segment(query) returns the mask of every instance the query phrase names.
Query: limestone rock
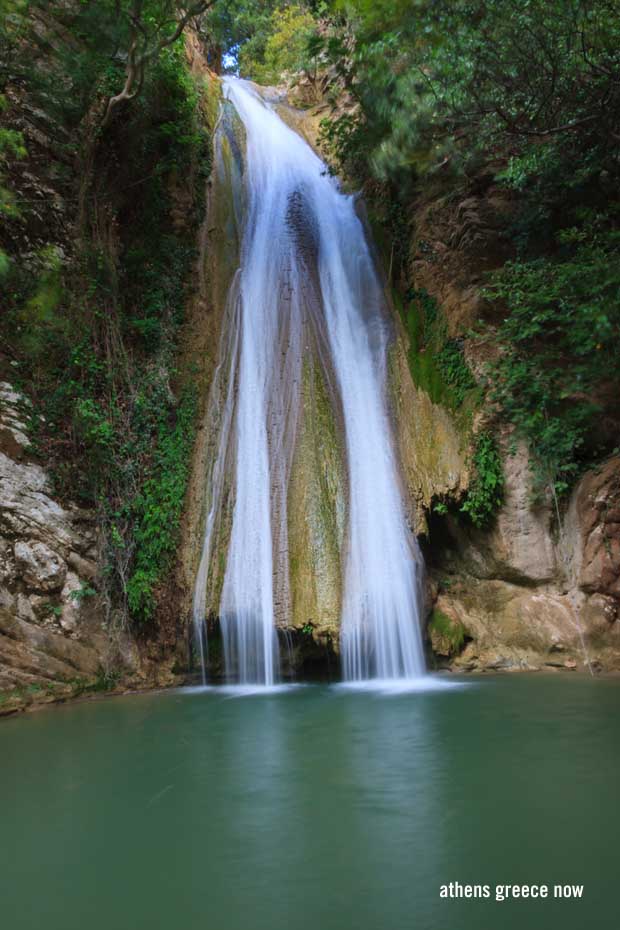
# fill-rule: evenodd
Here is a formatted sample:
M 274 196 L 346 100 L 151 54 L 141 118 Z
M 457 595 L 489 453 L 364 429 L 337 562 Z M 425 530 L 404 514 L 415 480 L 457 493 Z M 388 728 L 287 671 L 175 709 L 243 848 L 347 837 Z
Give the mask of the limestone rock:
M 13 390 L 12 386 L 6 382 L 0 382 L 0 451 L 16 460 L 22 459 L 28 452 L 30 444 L 22 410 L 28 403 L 24 397 Z
M 550 580 L 556 573 L 556 557 L 550 533 L 551 516 L 549 503 L 533 507 L 531 485 L 532 481 L 527 446 L 523 443 L 519 443 L 514 454 L 507 455 L 503 460 L 505 488 L 505 499 L 495 524 L 489 536 L 488 547 L 494 552 L 496 563 L 503 563 L 505 575 L 517 577 L 538 582 Z
M 68 557 L 67 561 L 70 568 L 82 578 L 92 581 L 97 577 L 98 569 L 96 562 L 82 557 L 77 552 L 71 552 Z
M 172 683 L 176 680 L 170 669 L 175 657 L 157 654 L 155 658 L 148 655 L 146 646 L 136 644 L 126 631 L 108 629 L 103 601 L 97 597 L 75 597 L 76 592 L 96 579 L 98 539 L 93 514 L 87 510 L 60 504 L 53 496 L 46 470 L 29 460 L 26 423 L 31 415 L 29 401 L 5 383 L 0 384 L 0 422 L 25 435 L 25 443 L 0 446 L 0 692 L 0 716 L 36 704 L 64 700 L 101 681 L 101 676 L 113 672 L 112 680 L 137 688 Z
M 514 458 L 506 461 L 506 501 L 491 532 L 466 532 L 461 528 L 452 529 L 456 543 L 444 562 L 459 573 L 437 600 L 437 609 L 465 625 L 472 640 L 452 663 L 458 669 L 577 668 L 620 670 L 620 457 L 611 458 L 605 465 L 586 474 L 573 493 L 562 529 L 553 539 L 549 508 L 532 511 L 526 491 L 528 479 L 527 454 L 522 447 Z
M 470 580 L 468 583 L 440 596 L 437 605 L 443 614 L 465 625 L 472 640 L 453 663 L 455 668 L 487 670 L 512 669 L 535 669 L 548 665 L 555 667 L 559 663 L 551 657 L 556 652 L 568 652 L 582 667 L 587 668 L 590 658 L 587 638 L 584 638 L 570 597 L 552 593 L 536 593 L 516 585 L 497 580 Z
M 4 609 L 10 611 L 14 609 L 16 601 L 15 596 L 6 587 L 0 586 L 0 609 Z
M 289 491 L 289 565 L 291 588 L 291 626 L 299 630 L 310 623 L 315 641 L 338 638 L 342 586 L 341 577 L 341 548 L 344 534 L 346 474 L 338 438 L 338 430 L 331 406 L 327 388 L 317 363 L 308 359 L 303 370 L 302 401 L 300 435 L 293 463 Z
M 494 522 L 489 529 L 477 529 L 468 525 L 462 520 L 449 517 L 445 520 L 445 527 L 452 541 L 445 558 L 455 571 L 481 579 L 500 579 L 510 583 L 533 586 L 551 582 L 559 578 L 558 555 L 551 533 L 552 517 L 550 501 L 533 504 L 531 489 L 532 478 L 529 466 L 527 449 L 524 444 L 518 444 L 515 454 L 505 455 L 503 462 L 505 487 L 504 502 Z
M 20 618 L 29 622 L 35 622 L 36 618 L 29 598 L 22 594 L 17 595 L 17 613 Z
M 602 468 L 590 471 L 582 480 L 574 493 L 574 503 L 577 519 L 579 538 L 573 542 L 580 548 L 581 562 L 578 572 L 578 585 L 584 592 L 595 593 L 614 598 L 620 608 L 620 455 L 608 460 Z
M 79 539 L 72 525 L 72 515 L 50 496 L 48 477 L 41 466 L 14 461 L 0 451 L 0 485 L 2 489 L 0 504 L 0 535 L 9 538 L 20 537 L 40 541 L 64 555 L 79 546 Z
M 467 489 L 469 477 L 463 449 L 463 438 L 459 434 L 455 421 L 446 409 L 432 402 L 428 394 L 414 385 L 408 366 L 402 328 L 398 325 L 398 337 L 390 355 L 390 391 L 399 456 L 411 505 L 410 519 L 418 535 L 427 531 L 425 514 L 434 497 L 441 498 L 449 494 L 457 498 Z
M 54 592 L 62 588 L 67 574 L 67 566 L 63 559 L 44 543 L 30 540 L 15 542 L 14 552 L 17 570 L 21 578 L 29 587 L 42 592 Z
M 15 570 L 15 565 L 12 548 L 9 542 L 0 538 L 0 582 L 4 584 L 9 585 L 14 582 L 16 577 Z
M 599 594 L 595 594 L 585 598 L 580 613 L 580 620 L 584 629 L 593 637 L 599 636 L 608 638 L 613 637 L 620 643 L 620 604 L 615 598 Z
M 20 671 L 51 680 L 58 679 L 67 681 L 81 675 L 96 677 L 101 665 L 101 657 L 95 650 L 57 633 L 12 616 L 0 610 L 0 653 L 3 667 L 13 670 L 17 678 Z
M 80 601 L 74 596 L 82 587 L 79 577 L 73 572 L 68 572 L 65 583 L 61 593 L 62 607 L 62 611 L 60 617 L 60 624 L 63 629 L 68 632 L 74 632 L 79 624 L 80 616 Z

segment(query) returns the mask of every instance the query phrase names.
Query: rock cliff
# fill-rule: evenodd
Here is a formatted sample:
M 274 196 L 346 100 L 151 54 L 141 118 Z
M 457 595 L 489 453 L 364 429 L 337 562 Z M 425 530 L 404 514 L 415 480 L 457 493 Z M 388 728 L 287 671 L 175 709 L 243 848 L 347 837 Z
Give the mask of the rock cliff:
M 175 679 L 170 670 L 175 658 L 160 654 L 148 642 L 137 642 L 128 632 L 108 623 L 106 599 L 100 594 L 102 563 L 95 513 L 61 501 L 55 496 L 49 474 L 35 459 L 29 438 L 36 414 L 27 398 L 6 382 L 0 382 L 0 715 L 38 704 L 54 702 L 87 693 L 171 684 Z

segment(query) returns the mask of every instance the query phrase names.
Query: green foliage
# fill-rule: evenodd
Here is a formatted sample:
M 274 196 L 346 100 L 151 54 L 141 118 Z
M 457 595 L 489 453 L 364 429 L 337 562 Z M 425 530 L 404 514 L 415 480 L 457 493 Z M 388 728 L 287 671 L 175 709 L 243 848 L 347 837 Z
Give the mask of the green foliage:
M 16 206 L 14 197 L 11 191 L 6 185 L 5 178 L 8 165 L 11 160 L 23 158 L 26 152 L 23 142 L 23 137 L 20 132 L 7 128 L 0 127 L 0 218 L 5 222 L 18 216 L 19 212 Z M 4 251 L 0 248 L 0 280 L 9 272 L 9 262 L 8 257 Z M 0 93 L 0 115 L 6 108 L 6 97 Z M 0 5 L 0 14 L 3 9 Z
M 503 500 L 504 479 L 501 460 L 496 443 L 492 435 L 486 432 L 481 432 L 475 438 L 475 445 L 472 457 L 472 464 L 473 472 L 466 498 L 460 509 L 471 521 L 477 527 L 485 527 L 490 523 Z
M 393 199 L 406 205 L 413 188 L 441 182 L 444 190 L 466 189 L 492 171 L 497 182 L 513 192 L 514 213 L 505 226 L 518 257 L 496 275 L 486 294 L 503 318 L 495 334 L 497 360 L 489 369 L 492 396 L 533 451 L 536 487 L 564 493 L 586 463 L 601 457 L 614 443 L 608 418 L 618 393 L 619 356 L 618 205 L 620 170 L 616 144 L 620 134 L 620 6 L 588 0 L 493 0 L 483 5 L 462 0 L 343 0 L 335 3 L 330 29 L 322 30 L 320 54 L 338 70 L 341 84 L 356 104 L 324 121 L 322 140 L 338 168 L 363 181 L 372 176 L 390 184 Z M 428 354 L 424 320 L 414 306 L 404 314 L 412 348 L 411 365 L 415 380 L 445 404 L 448 383 L 456 400 L 467 395 L 458 342 L 436 345 Z
M 59 618 L 62 614 L 62 607 L 49 602 L 44 605 L 45 613 L 54 617 Z
M 243 45 L 239 53 L 239 68 L 241 75 L 249 77 L 261 84 L 279 83 L 285 73 L 292 73 L 309 67 L 308 43 L 315 31 L 315 20 L 307 10 L 295 4 L 283 7 L 274 9 L 259 43 L 255 34 L 254 38 Z
M 133 572 L 126 587 L 130 610 L 137 619 L 145 621 L 152 617 L 155 606 L 154 589 L 169 565 L 176 548 L 195 430 L 196 399 L 193 390 L 187 390 L 177 407 L 174 426 L 162 419 L 159 425 L 156 449 L 149 476 L 133 504 L 134 527 L 133 538 L 136 548 Z
M 97 590 L 87 583 L 82 583 L 81 587 L 71 592 L 70 597 L 79 604 L 85 599 L 97 595 Z
M 120 676 L 117 672 L 104 670 L 100 668 L 94 681 L 90 681 L 81 677 L 77 677 L 66 682 L 73 690 L 73 697 L 85 694 L 95 694 L 104 692 L 108 692 L 114 689 L 118 683 Z
M 350 0 L 334 5 L 345 13 L 344 24 L 338 20 L 323 45 L 325 55 L 333 61 L 359 105 L 352 122 L 348 113 L 340 134 L 341 154 L 345 160 L 352 145 L 368 152 L 368 165 L 378 176 L 397 175 L 403 171 L 425 173 L 447 160 L 460 172 L 476 152 L 509 140 L 523 171 L 536 143 L 554 148 L 561 156 L 567 177 L 577 156 L 596 149 L 598 162 L 615 163 L 612 142 L 620 121 L 620 101 L 614 90 L 620 58 L 620 12 L 616 4 L 574 0 L 530 0 L 526 4 L 507 0 L 495 0 L 481 5 L 464 0 L 397 0 L 393 3 Z
M 140 98 L 163 54 L 179 46 L 178 25 L 191 10 L 198 14 L 213 4 L 178 0 L 83 0 L 79 2 L 50 4 L 49 0 L 0 0 L 0 38 L 3 53 L 0 68 L 0 87 L 6 80 L 24 87 L 27 83 L 31 97 L 46 115 L 61 127 L 56 142 L 70 151 L 76 147 L 67 130 L 78 128 L 91 107 L 99 101 L 116 96 L 125 88 L 128 92 L 125 104 Z
M 251 44 L 253 49 L 252 55 L 260 57 L 263 53 L 266 40 L 271 30 L 273 12 L 278 7 L 283 8 L 287 4 L 276 0 L 228 0 L 224 3 L 217 3 L 208 16 L 207 27 L 214 40 L 220 44 L 227 56 L 234 58 L 246 44 Z
M 311 58 L 307 47 L 316 27 L 316 18 L 326 4 L 300 0 L 229 0 L 215 4 L 207 19 L 207 30 L 213 41 L 218 43 L 224 54 L 224 64 L 229 70 L 238 71 L 243 76 L 264 84 L 277 83 L 285 72 L 294 72 L 308 67 Z
M 490 370 L 494 396 L 516 428 L 517 434 L 527 440 L 534 455 L 538 488 L 550 486 L 559 494 L 567 490 L 585 461 L 596 452 L 596 441 L 590 438 L 596 414 L 601 412 L 605 396 L 618 394 L 620 387 L 620 233 L 605 215 L 587 214 L 580 225 L 563 230 L 558 236 L 557 251 L 549 256 L 509 262 L 495 277 L 487 295 L 504 303 L 508 311 L 495 337 L 501 354 Z
M 175 193 L 190 178 L 200 192 L 210 165 L 209 142 L 200 119 L 200 96 L 180 44 L 162 50 L 147 72 L 141 95 L 97 138 L 82 252 L 68 257 L 51 245 L 22 261 L 13 260 L 6 278 L 7 302 L 0 332 L 18 362 L 23 386 L 34 395 L 45 420 L 35 419 L 34 447 L 51 467 L 57 492 L 97 508 L 104 531 L 108 559 L 103 588 L 114 614 L 124 622 L 132 611 L 137 622 L 153 618 L 154 589 L 164 580 L 177 539 L 193 434 L 194 400 L 190 397 L 189 374 L 175 372 L 173 365 L 195 253 L 196 231 L 203 212 L 199 194 L 185 212 L 183 229 L 174 229 L 171 219 Z M 98 93 L 105 97 L 118 77 L 118 68 L 107 61 L 104 73 L 90 61 L 98 76 L 85 98 L 91 106 Z M 94 593 L 90 587 L 74 593 L 78 600 Z M 179 401 L 170 389 L 173 378 L 178 382 Z M 103 15 L 108 7 L 104 4 L 92 14 Z M 70 125 L 72 114 L 64 113 L 65 125 Z M 64 94 L 55 95 L 64 107 Z
M 401 312 L 409 337 L 409 365 L 415 384 L 426 391 L 434 403 L 443 403 L 456 411 L 470 398 L 475 403 L 477 399 L 476 382 L 465 360 L 460 340 L 448 336 L 446 320 L 434 299 L 425 291 L 410 291 L 410 301 L 406 307 L 400 306 Z

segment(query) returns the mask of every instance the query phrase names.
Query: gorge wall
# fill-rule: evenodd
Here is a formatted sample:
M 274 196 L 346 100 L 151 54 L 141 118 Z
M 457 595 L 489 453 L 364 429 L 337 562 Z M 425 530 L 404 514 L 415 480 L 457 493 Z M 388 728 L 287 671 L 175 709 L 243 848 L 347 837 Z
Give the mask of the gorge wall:
M 558 501 L 549 490 L 536 494 L 533 463 L 526 443 L 515 439 L 514 429 L 491 398 L 488 387 L 477 401 L 469 422 L 446 402 L 434 406 L 434 422 L 447 421 L 452 443 L 442 444 L 453 451 L 448 482 L 429 457 L 422 468 L 427 484 L 421 503 L 428 517 L 426 549 L 434 605 L 429 624 L 429 638 L 438 665 L 467 670 L 569 668 L 616 670 L 620 662 L 618 502 L 620 483 L 620 457 L 613 455 L 583 474 L 567 497 Z M 501 266 L 510 254 L 506 231 L 513 209 L 509 196 L 487 176 L 478 190 L 460 202 L 446 196 L 445 188 L 422 194 L 414 205 L 404 276 L 406 284 L 431 296 L 446 322 L 448 335 L 457 339 L 468 365 L 482 384 L 490 350 L 478 326 L 497 312 L 483 295 L 488 272 Z M 503 502 L 486 527 L 477 529 L 459 508 L 470 482 L 476 437 L 490 428 L 496 433 L 503 474 Z M 415 393 L 431 403 L 420 377 L 420 366 L 412 365 Z M 617 431 L 617 414 L 612 403 L 606 413 Z M 425 346 L 416 346 L 413 355 L 423 356 Z M 410 354 L 412 341 L 400 330 Z M 423 408 L 419 411 L 420 423 L 427 424 Z M 407 410 L 416 410 L 410 400 Z
M 516 213 L 514 196 L 494 180 L 494 173 L 483 170 L 458 197 L 448 181 L 436 178 L 411 201 L 409 213 L 395 235 L 389 210 L 376 201 L 370 185 L 369 224 L 379 246 L 378 258 L 392 287 L 394 334 L 390 366 L 390 390 L 398 446 L 411 507 L 412 525 L 421 538 L 427 558 L 429 610 L 428 639 L 431 665 L 463 670 L 557 669 L 616 670 L 620 666 L 618 496 L 620 485 L 620 458 L 615 454 L 584 473 L 568 496 L 558 502 L 549 491 L 536 495 L 531 454 L 485 388 L 485 366 L 494 351 L 481 335 L 480 323 L 492 323 L 497 310 L 484 295 L 488 275 L 513 256 L 508 231 Z M 484 528 L 476 528 L 461 509 L 476 470 L 472 460 L 478 436 L 490 430 L 496 435 L 503 482 L 502 503 Z M 307 79 L 292 82 L 287 95 L 301 110 L 283 104 L 281 113 L 317 150 L 322 118 L 334 112 L 334 101 L 326 102 L 321 88 Z M 464 403 L 454 403 L 454 392 L 437 364 L 432 335 L 425 345 L 425 314 L 442 319 L 442 339 L 456 346 L 475 380 L 463 393 Z M 602 419 L 611 436 L 619 434 L 618 411 L 614 402 L 606 405 Z M 347 95 L 340 89 L 335 113 L 346 112 Z M 395 250 L 401 252 L 401 268 L 391 276 Z M 323 81 L 327 88 L 337 79 L 328 74 Z
M 72 294 L 94 293 L 83 274 L 84 245 L 95 246 L 106 289 L 130 293 L 126 307 L 117 293 L 93 311 L 93 371 L 111 357 L 113 370 L 134 367 L 122 389 L 131 399 L 122 415 L 102 422 L 93 417 L 109 386 L 71 396 L 83 419 L 49 405 L 52 377 L 45 367 L 48 340 L 51 354 L 67 329 L 44 317 L 36 365 L 27 359 L 31 348 L 14 335 L 26 320 L 21 309 L 42 306 L 41 289 L 11 296 L 8 333 L 0 358 L 0 714 L 99 690 L 162 686 L 185 681 L 191 665 L 191 609 L 205 510 L 205 479 L 214 447 L 208 405 L 222 335 L 226 295 L 238 262 L 242 205 L 233 194 L 243 166 L 243 135 L 230 104 L 221 111 L 214 162 L 213 144 L 220 100 L 219 82 L 207 67 L 197 35 L 189 33 L 178 74 L 192 81 L 191 130 L 198 140 L 187 161 L 169 164 L 159 136 L 151 162 L 125 163 L 123 146 L 134 132 L 148 134 L 171 118 L 155 106 L 137 127 L 120 119 L 111 139 L 75 160 L 76 127 L 36 106 L 22 88 L 12 90 L 7 118 L 24 133 L 27 155 L 15 164 L 11 185 L 30 206 L 1 242 L 9 257 L 23 263 L 23 277 Z M 617 670 L 620 666 L 620 457 L 614 455 L 584 474 L 559 508 L 550 496 L 534 501 L 528 450 L 477 386 L 468 385 L 460 407 L 433 380 L 415 306 L 405 295 L 424 292 L 434 301 L 479 386 L 489 348 L 468 329 L 489 311 L 481 292 L 485 273 L 505 261 L 508 252 L 502 232 L 511 210 L 509 199 L 488 182 L 459 202 L 432 191 L 412 204 L 403 273 L 396 283 L 391 277 L 390 233 L 370 202 L 369 217 L 390 292 L 393 333 L 389 362 L 390 402 L 412 531 L 421 539 L 427 562 L 429 664 L 463 671 L 556 669 Z M 300 437 L 288 492 L 292 615 L 277 619 L 289 641 L 290 673 L 337 662 L 341 592 L 340 548 L 347 514 L 341 426 L 329 403 L 330 389 L 315 344 L 309 344 L 303 367 Z M 492 426 L 497 435 L 504 479 L 503 502 L 487 528 L 476 528 L 459 513 L 471 484 L 473 439 Z M 299 86 L 286 102 L 278 88 L 279 112 L 314 145 L 325 104 L 305 100 Z M 217 617 L 227 536 L 223 525 L 204 607 L 212 637 L 211 672 L 221 673 Z M 84 477 L 113 467 L 130 481 L 84 491 Z M 107 425 L 120 432 L 128 422 L 127 435 L 143 433 L 145 443 L 124 451 L 107 443 Z M 163 297 L 156 284 L 168 278 L 170 248 L 175 242 L 186 251 Z M 130 243 L 150 225 L 152 235 L 131 265 Z M 131 273 L 140 264 L 156 278 L 131 289 Z M 57 279 L 41 257 L 51 245 L 63 271 Z M 133 508 L 124 512 L 114 495 L 129 486 Z M 156 228 L 146 206 L 153 195 L 161 205 Z M 139 561 L 154 539 L 164 539 L 162 551 Z M 157 398 L 151 421 L 141 419 L 146 398 Z M 103 311 L 120 326 L 99 329 Z M 162 255 L 151 263 L 148 258 L 158 241 Z M 91 373 L 71 377 L 87 388 Z M 80 132 L 86 134 L 91 110 L 83 115 Z M 170 452 L 169 435 L 179 439 Z
M 81 6 L 68 4 L 54 10 L 37 7 L 31 32 L 18 35 L 19 60 L 35 66 L 7 84 L 3 127 L 19 139 L 19 149 L 2 178 L 3 194 L 20 207 L 3 219 L 0 254 L 4 262 L 0 352 L 0 714 L 85 694 L 169 685 L 185 679 L 188 651 L 186 618 L 180 615 L 174 570 L 202 373 L 214 356 L 207 326 L 201 328 L 202 345 L 195 343 L 191 309 L 201 305 L 205 290 L 199 259 L 204 253 L 205 203 L 218 94 L 193 33 L 183 45 L 163 54 L 148 76 L 138 107 L 121 108 L 107 131 L 100 130 L 105 103 L 97 69 L 107 64 L 89 48 L 99 37 L 75 29 Z M 74 93 L 57 97 L 48 89 L 61 79 Z M 65 55 L 83 55 L 72 72 Z

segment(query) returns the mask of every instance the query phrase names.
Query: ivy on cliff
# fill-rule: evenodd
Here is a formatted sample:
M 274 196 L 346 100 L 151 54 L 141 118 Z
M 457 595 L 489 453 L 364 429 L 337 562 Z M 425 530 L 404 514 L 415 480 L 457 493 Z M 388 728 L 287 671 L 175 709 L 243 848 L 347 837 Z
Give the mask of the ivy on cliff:
M 209 138 L 201 114 L 201 90 L 191 73 L 181 44 L 163 50 L 148 70 L 140 97 L 118 114 L 107 131 L 81 141 L 90 161 L 80 166 L 84 213 L 79 250 L 48 245 L 26 259 L 11 254 L 6 277 L 8 303 L 0 325 L 7 349 L 15 360 L 15 381 L 35 397 L 42 415 L 35 440 L 41 457 L 51 465 L 57 492 L 97 509 L 104 532 L 107 566 L 104 579 L 112 616 L 121 621 L 147 622 L 154 616 L 156 590 L 165 577 L 177 542 L 193 437 L 196 404 L 189 371 L 176 371 L 175 356 L 196 252 L 197 230 L 202 214 L 201 196 L 210 166 Z M 85 56 L 84 97 L 93 107 L 122 74 L 121 64 Z M 60 115 L 68 139 L 80 140 L 70 111 Z M 179 190 L 185 215 L 173 227 L 172 216 Z M 53 50 L 51 68 L 63 57 Z
M 606 427 L 605 410 L 620 394 L 620 232 L 605 214 L 587 212 L 579 225 L 562 230 L 557 237 L 557 250 L 554 255 L 508 262 L 496 276 L 486 295 L 507 307 L 504 318 L 493 338 L 499 347 L 499 358 L 490 368 L 491 393 L 521 437 L 527 440 L 533 454 L 538 488 L 551 487 L 558 495 L 566 491 L 585 463 L 614 444 L 613 426 Z
M 567 491 L 583 468 L 617 447 L 618 413 L 618 252 L 620 163 L 617 152 L 620 126 L 620 9 L 617 4 L 578 0 L 496 0 L 483 4 L 455 0 L 335 0 L 332 19 L 315 45 L 337 75 L 348 101 L 323 121 L 323 141 L 335 165 L 367 186 L 370 177 L 406 212 L 415 198 L 437 189 L 445 204 L 452 197 L 483 196 L 493 183 L 510 189 L 512 209 L 503 233 L 515 256 L 487 287 L 487 321 L 491 317 L 498 361 L 488 368 L 491 397 L 533 451 L 535 485 L 559 493 Z M 406 321 L 416 356 L 411 359 L 415 378 L 443 403 L 447 394 L 439 368 L 450 369 L 458 359 L 449 346 L 439 366 L 439 352 L 427 359 L 424 339 L 415 311 L 407 308 Z M 404 266 L 403 289 L 412 283 Z
M 471 460 L 472 473 L 468 490 L 459 511 L 465 514 L 477 528 L 482 528 L 489 525 L 503 501 L 504 479 L 501 459 L 495 439 L 491 433 L 485 431 L 475 435 L 473 452 Z

